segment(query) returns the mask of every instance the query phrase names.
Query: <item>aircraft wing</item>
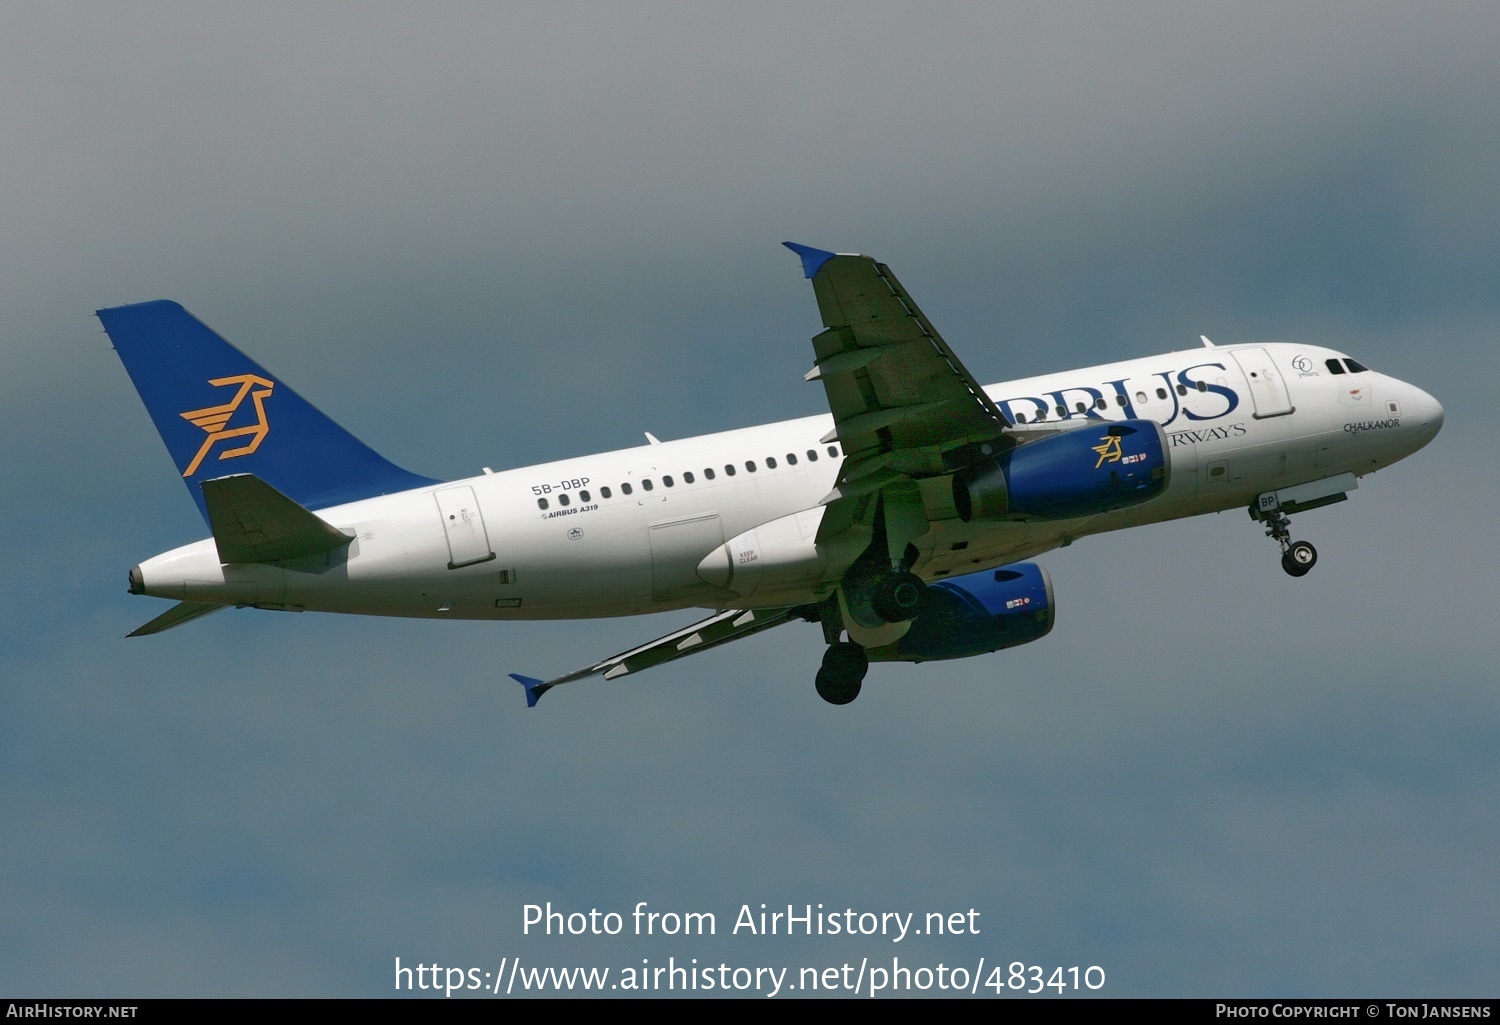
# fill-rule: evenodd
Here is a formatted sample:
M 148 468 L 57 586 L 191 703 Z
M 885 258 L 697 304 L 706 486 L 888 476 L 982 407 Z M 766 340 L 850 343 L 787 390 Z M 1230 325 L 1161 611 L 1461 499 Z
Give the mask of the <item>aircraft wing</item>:
M 927 530 L 913 480 L 952 472 L 971 448 L 1001 442 L 1001 433 L 1011 426 L 885 265 L 867 256 L 832 253 L 786 242 L 802 260 L 805 273 L 812 282 L 825 330 L 813 338 L 816 363 L 805 379 L 823 383 L 835 425 L 822 442 L 838 442 L 846 455 L 834 489 L 821 503 L 828 507 L 817 534 L 819 544 L 857 534 L 873 522 L 876 497 L 883 497 L 887 525 L 900 519 L 906 534 L 917 535 Z M 510 673 L 525 688 L 529 706 L 553 686 L 598 674 L 612 679 L 724 644 L 795 619 L 819 619 L 810 606 L 725 611 L 639 647 L 547 681 Z
M 811 280 L 825 330 L 813 338 L 816 363 L 805 379 L 822 381 L 835 425 L 823 442 L 839 441 L 846 457 L 833 492 L 822 500 L 831 507 L 818 536 L 820 543 L 847 529 L 852 521 L 868 518 L 864 499 L 892 486 L 952 471 L 951 453 L 998 440 L 1010 424 L 934 328 L 887 267 L 868 256 L 832 253 L 789 242 L 783 244 L 801 256 L 806 276 Z
M 727 610 L 640 646 L 564 675 L 545 681 L 514 673 L 508 675 L 525 687 L 528 706 L 534 706 L 541 695 L 554 686 L 598 674 L 611 679 L 704 651 L 754 634 L 792 620 L 804 618 L 800 606 L 773 609 Z

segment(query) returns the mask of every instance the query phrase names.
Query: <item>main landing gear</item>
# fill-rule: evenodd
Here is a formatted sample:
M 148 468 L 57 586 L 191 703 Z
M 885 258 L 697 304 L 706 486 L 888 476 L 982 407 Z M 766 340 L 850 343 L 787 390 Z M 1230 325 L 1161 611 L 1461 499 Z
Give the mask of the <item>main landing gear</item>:
M 836 642 L 829 645 L 825 652 L 822 665 L 816 676 L 816 688 L 819 695 L 827 702 L 837 705 L 850 703 L 859 696 L 868 667 L 868 660 L 865 650 L 861 645 L 851 642 Z
M 915 618 L 922 606 L 926 585 L 916 574 L 903 569 L 884 576 L 875 586 L 872 603 L 876 616 L 888 623 L 901 623 Z
M 865 631 L 860 638 L 869 642 L 871 634 L 890 626 L 915 619 L 925 603 L 927 585 L 917 576 L 900 565 L 875 577 L 854 575 L 854 587 L 847 581 L 840 594 L 850 597 L 828 599 L 819 610 L 827 647 L 815 681 L 817 692 L 824 700 L 836 705 L 849 704 L 859 695 L 868 667 L 868 654 L 862 643 L 840 639 L 844 634 L 843 602 L 847 602 L 851 621 Z
M 1316 564 L 1318 555 L 1313 545 L 1305 541 L 1293 542 L 1290 538 L 1290 518 L 1279 509 L 1262 511 L 1252 507 L 1251 516 L 1265 523 L 1267 535 L 1278 542 L 1282 550 L 1281 564 L 1285 572 L 1294 577 L 1305 576 Z

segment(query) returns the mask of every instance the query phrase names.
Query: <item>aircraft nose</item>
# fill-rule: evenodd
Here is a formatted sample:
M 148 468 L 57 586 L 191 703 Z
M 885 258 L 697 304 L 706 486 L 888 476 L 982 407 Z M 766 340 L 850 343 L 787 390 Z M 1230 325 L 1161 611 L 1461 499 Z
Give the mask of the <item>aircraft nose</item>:
M 1437 399 L 1424 391 L 1414 388 L 1415 396 L 1419 413 L 1419 421 L 1430 428 L 1431 432 L 1434 436 L 1441 428 L 1444 422 L 1444 409 Z
M 1414 428 L 1418 439 L 1418 447 L 1425 445 L 1437 435 L 1444 423 L 1444 411 L 1442 406 L 1433 396 L 1418 388 L 1408 385 L 1409 393 L 1406 403 L 1410 426 Z

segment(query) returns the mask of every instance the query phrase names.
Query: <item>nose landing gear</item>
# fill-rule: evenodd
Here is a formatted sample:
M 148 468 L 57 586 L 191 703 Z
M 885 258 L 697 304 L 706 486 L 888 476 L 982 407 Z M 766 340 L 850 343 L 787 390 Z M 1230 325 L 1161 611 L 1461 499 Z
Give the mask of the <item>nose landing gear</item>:
M 1284 552 L 1282 556 L 1282 567 L 1290 575 L 1296 577 L 1303 576 L 1311 570 L 1317 561 L 1317 552 L 1313 545 L 1305 541 L 1298 541 L 1292 543 Z
M 1358 484 L 1353 472 L 1333 476 L 1261 494 L 1251 504 L 1248 511 L 1252 519 L 1265 523 L 1266 534 L 1278 543 L 1282 550 L 1282 567 L 1290 576 L 1299 577 L 1306 575 L 1317 562 L 1317 551 L 1310 543 L 1303 541 L 1291 542 L 1289 514 L 1302 512 L 1343 501 Z
M 1285 572 L 1294 577 L 1305 576 L 1317 562 L 1317 551 L 1311 543 L 1304 541 L 1293 542 L 1290 537 L 1290 519 L 1280 508 L 1264 511 L 1252 506 L 1251 516 L 1265 523 L 1266 534 L 1278 543 L 1282 550 L 1281 564 Z

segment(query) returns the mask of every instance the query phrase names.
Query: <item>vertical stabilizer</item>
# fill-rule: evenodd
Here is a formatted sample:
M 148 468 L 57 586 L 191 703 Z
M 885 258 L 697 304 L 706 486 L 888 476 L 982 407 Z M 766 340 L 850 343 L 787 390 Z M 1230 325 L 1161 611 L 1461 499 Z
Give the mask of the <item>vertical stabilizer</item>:
M 439 483 L 395 466 L 365 445 L 176 303 L 162 300 L 96 311 L 201 513 L 209 519 L 201 482 L 230 475 L 253 474 L 305 508 L 313 509 Z

